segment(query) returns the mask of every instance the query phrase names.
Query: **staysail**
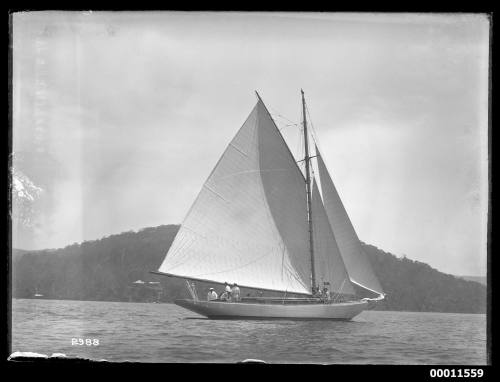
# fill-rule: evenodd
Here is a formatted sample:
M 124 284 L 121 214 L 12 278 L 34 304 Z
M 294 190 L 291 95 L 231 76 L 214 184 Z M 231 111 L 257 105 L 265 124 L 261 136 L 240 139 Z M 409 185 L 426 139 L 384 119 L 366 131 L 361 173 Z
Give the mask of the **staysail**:
M 312 212 L 314 244 L 315 267 L 316 279 L 321 288 L 325 281 L 329 283 L 331 291 L 344 294 L 356 294 L 351 283 L 338 247 L 322 202 L 316 181 L 314 179 L 312 191 Z
M 308 239 L 306 196 L 303 176 L 294 159 L 263 103 L 259 100 L 249 116 L 228 146 L 207 180 L 184 220 L 158 272 L 184 277 L 217 282 L 236 282 L 242 286 L 288 292 L 310 294 L 311 290 Z
M 363 251 L 359 240 L 335 187 L 317 147 L 316 148 L 316 153 L 324 205 L 332 229 L 350 278 L 352 282 L 375 293 L 383 294 L 383 290 L 371 267 L 369 260 Z

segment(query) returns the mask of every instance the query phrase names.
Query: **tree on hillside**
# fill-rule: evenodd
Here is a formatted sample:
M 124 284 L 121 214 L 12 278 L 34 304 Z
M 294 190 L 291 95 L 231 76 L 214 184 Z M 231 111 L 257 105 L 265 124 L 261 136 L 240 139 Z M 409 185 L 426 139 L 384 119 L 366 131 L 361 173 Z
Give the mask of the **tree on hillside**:
M 133 283 L 138 280 L 146 282 L 159 281 L 162 289 L 160 300 L 164 302 L 170 302 L 177 298 L 189 298 L 184 279 L 154 275 L 149 272 L 158 269 L 179 228 L 176 224 L 141 229 L 137 232 L 130 231 L 96 240 L 73 244 L 61 249 L 50 251 L 32 251 L 16 252 L 13 262 L 13 296 L 19 298 L 32 298 L 36 289 L 47 298 L 85 300 L 126 301 L 151 301 L 151 291 L 133 289 Z M 486 312 L 486 287 L 474 281 L 468 281 L 439 272 L 427 264 L 409 259 L 405 256 L 399 258 L 370 245 L 362 245 L 382 286 L 387 295 L 386 299 L 377 305 L 377 309 L 388 310 L 428 311 L 482 313 Z M 205 295 L 212 283 L 196 282 L 199 296 Z M 256 290 L 244 289 L 241 294 L 256 293 Z M 282 295 L 276 291 L 275 296 Z

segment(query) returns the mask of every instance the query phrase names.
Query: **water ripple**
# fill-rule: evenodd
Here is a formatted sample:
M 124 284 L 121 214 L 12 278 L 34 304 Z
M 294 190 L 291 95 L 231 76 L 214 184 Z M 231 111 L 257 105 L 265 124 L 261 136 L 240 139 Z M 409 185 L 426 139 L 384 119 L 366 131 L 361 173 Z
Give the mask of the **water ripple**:
M 486 315 L 366 311 L 350 322 L 306 321 L 237 321 L 209 320 L 171 304 L 122 303 L 15 299 L 12 305 L 12 348 L 21 351 L 31 351 L 44 354 L 63 353 L 71 356 L 114 361 L 151 362 L 234 362 L 252 358 L 274 363 L 419 364 L 486 364 Z M 99 338 L 99 346 L 71 346 L 71 338 Z

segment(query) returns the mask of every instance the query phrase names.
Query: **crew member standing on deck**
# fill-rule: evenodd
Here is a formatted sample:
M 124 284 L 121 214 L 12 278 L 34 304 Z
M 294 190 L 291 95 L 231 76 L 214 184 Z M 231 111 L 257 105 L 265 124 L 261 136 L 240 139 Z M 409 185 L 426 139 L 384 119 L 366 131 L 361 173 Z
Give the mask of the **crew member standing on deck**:
M 209 301 L 216 300 L 218 296 L 217 295 L 217 294 L 214 289 L 215 288 L 210 288 L 210 289 L 207 295 L 207 301 Z
M 226 282 L 225 283 L 225 287 L 223 295 L 224 295 L 224 300 L 230 302 L 231 300 L 231 289 L 230 285 Z M 222 299 L 222 294 L 221 297 Z
M 233 300 L 233 301 L 238 302 L 240 299 L 240 290 L 236 283 L 234 283 L 232 288 L 231 291 L 231 296 Z

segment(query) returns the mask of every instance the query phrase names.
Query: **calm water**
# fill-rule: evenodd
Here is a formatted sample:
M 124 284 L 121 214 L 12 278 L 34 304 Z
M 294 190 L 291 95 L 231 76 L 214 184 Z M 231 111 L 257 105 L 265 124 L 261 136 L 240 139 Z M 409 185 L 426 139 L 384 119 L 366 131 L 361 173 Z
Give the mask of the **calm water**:
M 167 362 L 235 362 L 250 358 L 279 363 L 352 363 L 392 364 L 486 364 L 486 315 L 433 313 L 365 311 L 350 322 L 304 321 L 229 321 L 209 320 L 171 304 L 161 304 L 15 299 L 12 305 L 12 351 L 28 351 L 50 355 L 54 353 L 113 361 Z M 71 346 L 71 338 L 97 338 L 100 346 Z

